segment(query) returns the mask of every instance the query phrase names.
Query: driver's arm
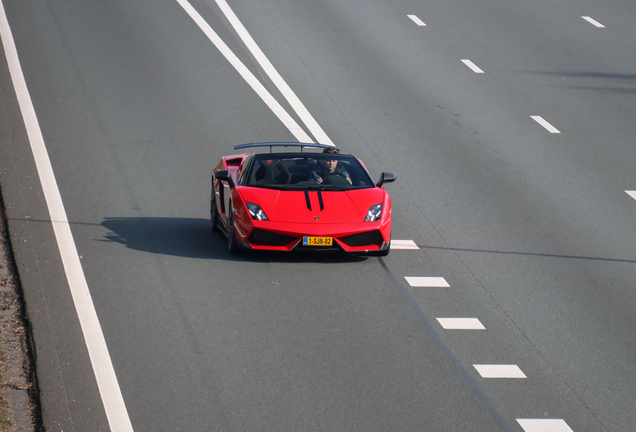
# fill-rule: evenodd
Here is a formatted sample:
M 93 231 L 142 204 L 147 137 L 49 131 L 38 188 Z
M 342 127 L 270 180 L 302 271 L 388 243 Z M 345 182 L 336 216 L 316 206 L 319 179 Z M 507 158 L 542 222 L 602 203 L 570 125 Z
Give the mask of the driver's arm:
M 349 184 L 353 184 L 352 181 L 352 180 L 349 174 L 346 170 L 347 169 L 343 169 L 342 168 L 341 173 L 345 179 L 346 179 Z
M 313 179 L 315 182 L 320 184 L 323 183 L 324 178 L 320 175 L 319 170 L 315 170 L 311 172 L 310 175 Z

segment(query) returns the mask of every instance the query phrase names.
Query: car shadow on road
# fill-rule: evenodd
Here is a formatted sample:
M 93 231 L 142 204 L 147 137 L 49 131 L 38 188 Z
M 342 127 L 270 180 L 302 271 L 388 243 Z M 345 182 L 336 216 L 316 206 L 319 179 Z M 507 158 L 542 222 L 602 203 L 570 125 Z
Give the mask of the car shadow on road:
M 277 262 L 286 263 L 301 262 L 338 263 L 352 263 L 364 261 L 368 258 L 340 253 L 296 253 L 261 251 L 243 251 L 238 255 L 230 255 L 227 249 L 227 239 L 222 233 L 211 232 L 209 220 L 196 218 L 138 217 L 108 217 L 101 224 L 107 231 L 102 239 L 96 241 L 119 243 L 131 249 L 151 253 L 199 259 L 208 259 L 232 261 L 259 262 Z

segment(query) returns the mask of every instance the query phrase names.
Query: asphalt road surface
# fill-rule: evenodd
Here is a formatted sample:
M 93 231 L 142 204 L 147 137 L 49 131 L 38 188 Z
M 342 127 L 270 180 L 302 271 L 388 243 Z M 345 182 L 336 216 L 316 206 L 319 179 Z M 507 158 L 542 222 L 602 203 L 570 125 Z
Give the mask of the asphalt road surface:
M 103 337 L 129 423 L 135 431 L 487 431 L 543 432 L 628 431 L 636 424 L 636 192 L 636 43 L 636 3 L 628 1 L 374 0 L 229 0 L 229 6 L 263 53 L 255 50 L 233 18 L 215 0 L 2 0 L 10 28 Z M 211 168 L 237 144 L 262 141 L 296 141 L 300 130 L 316 141 L 328 140 L 362 159 L 376 179 L 383 170 L 395 173 L 399 180 L 386 186 L 393 198 L 393 240 L 410 240 L 418 249 L 394 249 L 387 258 L 249 253 L 234 258 L 227 253 L 223 236 L 209 233 L 208 210 Z M 119 431 L 105 408 L 111 401 L 100 392 L 53 228 L 67 223 L 51 219 L 38 173 L 4 47 L 0 62 L 0 178 L 14 249 L 35 340 L 43 419 L 47 431 Z M 221 49 L 204 30 L 208 25 L 227 47 Z M 307 109 L 301 110 L 281 80 Z M 280 75 L 273 76 L 265 57 Z

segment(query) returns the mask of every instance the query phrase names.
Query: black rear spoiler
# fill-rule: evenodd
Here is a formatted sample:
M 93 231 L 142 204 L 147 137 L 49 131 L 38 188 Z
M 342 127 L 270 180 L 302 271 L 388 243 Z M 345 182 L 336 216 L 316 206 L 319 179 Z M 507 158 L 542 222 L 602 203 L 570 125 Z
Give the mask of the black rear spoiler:
M 304 148 L 320 148 L 322 149 L 335 147 L 339 152 L 341 150 L 333 145 L 324 144 L 308 143 L 286 142 L 264 142 L 262 143 L 252 143 L 237 145 L 234 148 L 235 150 L 240 149 L 258 147 L 269 147 L 271 153 L 273 147 L 300 147 L 301 153 Z

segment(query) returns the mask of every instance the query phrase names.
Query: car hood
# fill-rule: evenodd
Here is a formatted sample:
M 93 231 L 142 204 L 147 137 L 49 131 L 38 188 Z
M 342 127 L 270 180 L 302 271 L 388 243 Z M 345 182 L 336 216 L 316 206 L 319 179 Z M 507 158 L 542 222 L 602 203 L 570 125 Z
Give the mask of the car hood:
M 281 222 L 310 223 L 340 223 L 363 222 L 371 205 L 383 203 L 385 191 L 380 188 L 373 188 L 343 191 L 286 191 L 249 187 L 242 187 L 240 192 L 244 200 L 259 205 L 263 210 L 270 221 Z M 323 206 L 321 211 L 320 197 L 322 197 Z

